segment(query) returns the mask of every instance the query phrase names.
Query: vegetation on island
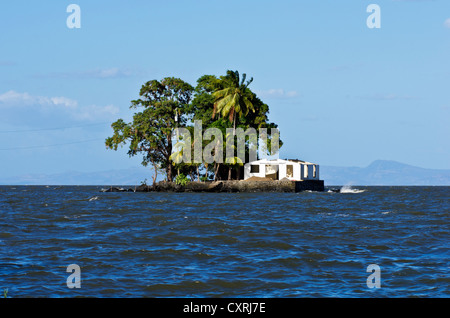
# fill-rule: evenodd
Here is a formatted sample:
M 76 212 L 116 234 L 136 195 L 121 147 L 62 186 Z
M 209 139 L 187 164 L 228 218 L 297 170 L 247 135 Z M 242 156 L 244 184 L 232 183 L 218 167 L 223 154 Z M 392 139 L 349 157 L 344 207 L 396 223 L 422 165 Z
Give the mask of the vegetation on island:
M 167 181 L 184 184 L 188 181 L 187 176 L 191 181 L 220 180 L 238 179 L 243 163 L 237 156 L 233 160 L 222 163 L 218 162 L 209 165 L 205 160 L 201 163 L 176 163 L 175 157 L 183 154 L 174 150 L 176 146 L 171 134 L 175 128 L 185 128 L 192 132 L 194 131 L 194 121 L 199 119 L 202 123 L 202 133 L 209 128 L 218 128 L 223 134 L 223 148 L 228 143 L 235 143 L 235 138 L 226 135 L 228 128 L 257 129 L 266 128 L 269 134 L 268 144 L 266 148 L 270 151 L 270 128 L 277 128 L 277 124 L 268 120 L 269 106 L 256 96 L 249 87 L 254 78 L 247 80 L 246 74 L 240 75 L 238 71 L 232 71 L 228 70 L 224 76 L 204 75 L 199 78 L 195 87 L 178 78 L 167 77 L 159 81 L 155 80 L 148 81 L 141 87 L 138 99 L 131 101 L 130 109 L 135 110 L 132 122 L 126 123 L 122 118 L 112 123 L 113 135 L 104 141 L 108 149 L 117 150 L 119 146 L 128 146 L 128 156 L 142 155 L 142 165 L 146 166 L 151 165 L 154 171 L 153 182 L 154 184 L 159 172 L 163 172 Z M 202 149 L 211 141 L 203 141 Z M 194 139 L 191 139 L 191 148 L 194 149 Z M 283 145 L 280 139 L 279 146 Z

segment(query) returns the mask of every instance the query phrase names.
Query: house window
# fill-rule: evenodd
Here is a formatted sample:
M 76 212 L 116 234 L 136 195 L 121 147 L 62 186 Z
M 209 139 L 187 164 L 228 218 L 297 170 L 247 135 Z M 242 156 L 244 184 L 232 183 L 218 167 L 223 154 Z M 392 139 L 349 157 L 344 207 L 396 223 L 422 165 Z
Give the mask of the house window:
M 268 178 L 275 180 L 278 180 L 279 178 L 279 165 L 265 165 L 265 177 Z
M 293 165 L 286 165 L 286 177 L 291 178 L 293 178 Z
M 250 168 L 250 173 L 259 173 L 259 165 L 251 165 Z

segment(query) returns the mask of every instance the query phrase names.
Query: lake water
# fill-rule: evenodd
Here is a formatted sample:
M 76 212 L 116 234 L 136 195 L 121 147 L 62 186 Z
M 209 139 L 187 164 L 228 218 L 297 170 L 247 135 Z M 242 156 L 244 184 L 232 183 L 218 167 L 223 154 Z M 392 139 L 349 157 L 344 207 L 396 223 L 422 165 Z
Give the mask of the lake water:
M 8 289 L 8 297 L 275 297 L 450 297 L 449 204 L 450 187 L 358 187 L 339 193 L 132 193 L 100 193 L 101 186 L 0 186 L 0 289 Z M 71 273 L 66 270 L 71 263 L 80 267 L 81 288 L 68 288 L 66 281 Z M 374 274 L 370 280 L 380 282 L 380 288 L 368 288 L 367 277 Z M 379 272 L 366 272 L 371 263 L 379 266 Z

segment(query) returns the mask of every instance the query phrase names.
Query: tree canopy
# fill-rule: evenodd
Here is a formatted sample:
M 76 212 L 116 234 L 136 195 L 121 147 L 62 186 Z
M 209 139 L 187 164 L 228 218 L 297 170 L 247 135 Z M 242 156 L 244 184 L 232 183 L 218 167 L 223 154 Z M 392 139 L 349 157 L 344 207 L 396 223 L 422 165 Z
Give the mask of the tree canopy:
M 240 117 L 247 116 L 250 110 L 255 111 L 252 101 L 254 96 L 248 88 L 248 87 L 253 80 L 253 77 L 245 83 L 246 75 L 244 73 L 242 79 L 240 82 L 238 71 L 227 71 L 227 76 L 223 77 L 223 81 L 225 88 L 213 92 L 212 95 L 216 100 L 214 104 L 213 113 L 213 119 L 217 112 L 222 114 L 223 117 L 229 116 L 230 122 L 233 122 L 233 128 L 235 128 L 236 121 L 236 117 Z
M 234 178 L 239 178 L 243 162 L 237 158 L 224 163 L 219 162 L 209 163 L 205 161 L 190 163 L 179 163 L 174 159 L 183 155 L 176 149 L 179 144 L 190 150 L 197 146 L 204 149 L 207 144 L 212 144 L 211 140 L 202 140 L 200 145 L 194 145 L 194 138 L 174 141 L 173 133 L 176 128 L 186 128 L 190 133 L 194 131 L 194 121 L 202 121 L 202 134 L 209 128 L 214 128 L 222 134 L 224 142 L 220 145 L 224 149 L 236 140 L 227 133 L 227 128 L 257 129 L 262 128 L 277 128 L 276 124 L 268 121 L 269 106 L 264 103 L 250 90 L 249 86 L 253 79 L 246 81 L 246 73 L 241 77 L 237 71 L 227 71 L 226 75 L 218 77 L 211 75 L 204 75 L 199 78 L 195 87 L 178 78 L 170 77 L 146 82 L 140 89 L 139 98 L 131 101 L 130 109 L 134 110 L 133 120 L 127 124 L 122 118 L 112 123 L 113 135 L 105 140 L 105 145 L 110 149 L 116 150 L 120 147 L 128 145 L 128 156 L 142 155 L 143 166 L 151 164 L 154 170 L 154 183 L 159 170 L 164 171 L 167 181 L 173 181 L 177 175 L 189 175 L 191 180 L 222 179 L 232 179 L 234 170 Z

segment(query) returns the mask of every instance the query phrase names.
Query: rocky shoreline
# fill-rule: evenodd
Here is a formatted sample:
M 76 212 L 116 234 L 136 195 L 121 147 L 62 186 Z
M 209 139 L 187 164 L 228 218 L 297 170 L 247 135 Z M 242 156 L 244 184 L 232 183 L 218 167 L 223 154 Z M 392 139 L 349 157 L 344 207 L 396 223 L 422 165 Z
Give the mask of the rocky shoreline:
M 185 185 L 180 185 L 173 182 L 169 182 L 163 181 L 159 182 L 154 185 L 143 185 L 132 188 L 124 188 L 114 187 L 103 189 L 100 192 L 297 192 L 309 190 L 310 191 L 324 191 L 324 184 L 323 180 L 310 180 L 300 181 L 278 180 L 265 181 L 234 180 L 228 180 L 230 181 L 189 182 Z

